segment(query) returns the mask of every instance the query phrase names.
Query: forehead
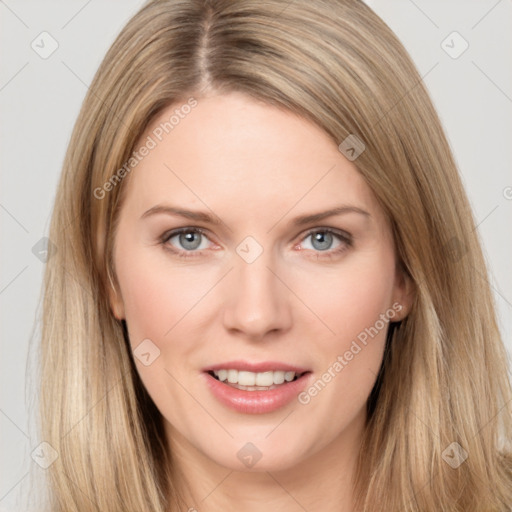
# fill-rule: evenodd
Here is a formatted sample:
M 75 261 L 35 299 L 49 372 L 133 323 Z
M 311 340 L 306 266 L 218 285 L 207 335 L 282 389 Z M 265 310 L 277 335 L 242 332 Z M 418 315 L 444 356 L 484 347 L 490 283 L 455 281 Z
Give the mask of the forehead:
M 167 108 L 154 119 L 140 140 L 137 149 L 145 145 L 152 146 L 131 174 L 126 199 L 136 203 L 139 209 L 148 208 L 157 202 L 176 199 L 203 207 L 209 205 L 241 213 L 256 214 L 263 209 L 274 209 L 274 215 L 300 204 L 301 208 L 316 207 L 329 203 L 356 203 L 368 209 L 377 207 L 375 198 L 354 165 L 340 153 L 337 146 L 324 131 L 314 124 L 289 112 L 255 100 L 239 93 L 198 98 L 194 107 L 183 108 L 186 102 L 175 104 Z

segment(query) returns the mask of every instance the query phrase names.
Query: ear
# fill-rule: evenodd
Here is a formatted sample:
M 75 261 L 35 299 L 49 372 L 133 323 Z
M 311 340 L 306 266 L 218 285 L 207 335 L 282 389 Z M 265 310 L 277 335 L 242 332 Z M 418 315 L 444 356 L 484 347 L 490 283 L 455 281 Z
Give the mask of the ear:
M 110 308 L 115 318 L 120 321 L 125 319 L 125 314 L 124 303 L 120 292 L 118 288 L 114 283 L 109 271 L 108 271 L 109 285 L 108 291 Z
M 392 320 L 397 322 L 402 320 L 407 317 L 412 307 L 416 293 L 414 284 L 412 279 L 399 263 L 396 269 L 393 293 L 393 308 L 398 312 Z

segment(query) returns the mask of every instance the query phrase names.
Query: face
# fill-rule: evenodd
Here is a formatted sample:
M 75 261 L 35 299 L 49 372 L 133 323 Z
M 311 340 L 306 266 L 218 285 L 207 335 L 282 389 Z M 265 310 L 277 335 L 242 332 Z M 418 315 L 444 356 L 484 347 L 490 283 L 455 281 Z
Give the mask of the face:
M 403 318 L 409 309 L 405 279 L 397 272 L 391 229 L 376 199 L 354 166 L 320 128 L 292 114 L 236 93 L 202 98 L 165 133 L 161 128 L 180 105 L 165 110 L 141 138 L 141 146 L 151 138 L 155 143 L 128 177 L 115 240 L 114 261 L 118 288 L 110 299 L 115 317 L 126 320 L 137 368 L 145 387 L 163 416 L 169 443 L 176 449 L 220 466 L 240 470 L 280 470 L 307 463 L 335 448 L 350 450 L 356 445 L 365 422 L 365 406 L 380 367 L 389 323 Z

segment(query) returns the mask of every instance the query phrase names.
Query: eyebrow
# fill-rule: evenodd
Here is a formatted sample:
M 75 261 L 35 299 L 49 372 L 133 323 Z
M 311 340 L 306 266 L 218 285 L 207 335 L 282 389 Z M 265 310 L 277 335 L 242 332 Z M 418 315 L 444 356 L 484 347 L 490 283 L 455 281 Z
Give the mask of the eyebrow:
M 163 214 L 185 218 L 190 220 L 202 222 L 217 226 L 223 222 L 218 218 L 205 211 L 188 210 L 183 208 L 166 205 L 156 205 L 144 212 L 140 219 L 143 219 L 158 214 Z M 342 205 L 322 212 L 308 214 L 295 217 L 292 221 L 293 224 L 299 226 L 319 221 L 332 216 L 350 213 L 356 213 L 367 217 L 371 217 L 370 213 L 358 207 L 350 205 Z

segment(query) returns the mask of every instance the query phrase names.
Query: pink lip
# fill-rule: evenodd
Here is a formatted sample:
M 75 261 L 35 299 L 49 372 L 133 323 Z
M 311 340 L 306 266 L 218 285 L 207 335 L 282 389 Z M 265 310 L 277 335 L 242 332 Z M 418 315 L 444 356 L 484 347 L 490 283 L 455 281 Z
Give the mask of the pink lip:
M 234 361 L 229 361 L 207 367 L 203 369 L 204 372 L 215 371 L 226 369 L 233 369 L 253 372 L 255 373 L 269 371 L 293 371 L 298 374 L 300 374 L 308 371 L 308 369 L 295 366 L 279 362 L 267 361 L 265 362 L 255 363 L 239 360 Z
M 272 412 L 288 404 L 295 399 L 304 390 L 310 379 L 311 373 L 309 372 L 302 375 L 294 381 L 290 382 L 284 383 L 270 390 L 252 391 L 240 390 L 218 380 L 209 373 L 205 372 L 203 374 L 207 384 L 212 393 L 219 402 L 228 407 L 238 412 L 248 414 L 262 414 Z M 222 366 L 218 369 L 226 368 L 237 369 L 237 366 Z M 262 371 L 268 370 L 269 366 L 265 364 Z M 271 366 L 275 369 L 280 368 L 282 371 L 282 366 Z M 244 370 L 248 367 L 243 365 L 240 369 Z

